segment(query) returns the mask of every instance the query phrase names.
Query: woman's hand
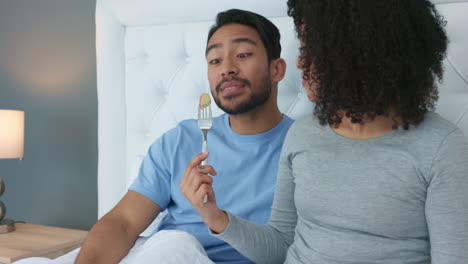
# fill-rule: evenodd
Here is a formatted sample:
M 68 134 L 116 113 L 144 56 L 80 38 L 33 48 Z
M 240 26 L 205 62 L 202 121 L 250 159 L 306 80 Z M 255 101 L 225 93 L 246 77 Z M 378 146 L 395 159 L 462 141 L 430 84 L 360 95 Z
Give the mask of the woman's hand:
M 184 176 L 180 184 L 181 192 L 197 210 L 203 220 L 211 230 L 217 233 L 223 233 L 229 221 L 227 214 L 217 207 L 215 195 L 212 187 L 213 179 L 208 174 L 215 176 L 218 174 L 213 167 L 209 165 L 200 165 L 202 161 L 208 157 L 208 152 L 204 152 L 197 155 L 188 165 L 185 171 Z M 204 202 L 205 195 L 207 195 L 207 201 Z

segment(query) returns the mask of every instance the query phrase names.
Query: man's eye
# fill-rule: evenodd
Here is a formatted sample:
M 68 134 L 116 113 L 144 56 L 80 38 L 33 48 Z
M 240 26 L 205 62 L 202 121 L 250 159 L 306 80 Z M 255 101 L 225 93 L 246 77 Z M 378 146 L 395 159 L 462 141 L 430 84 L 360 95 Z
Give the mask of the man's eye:
M 214 59 L 208 62 L 211 64 L 218 64 L 220 61 L 220 59 Z
M 245 58 L 250 56 L 252 54 L 248 53 L 241 53 L 240 55 L 239 53 L 239 58 Z

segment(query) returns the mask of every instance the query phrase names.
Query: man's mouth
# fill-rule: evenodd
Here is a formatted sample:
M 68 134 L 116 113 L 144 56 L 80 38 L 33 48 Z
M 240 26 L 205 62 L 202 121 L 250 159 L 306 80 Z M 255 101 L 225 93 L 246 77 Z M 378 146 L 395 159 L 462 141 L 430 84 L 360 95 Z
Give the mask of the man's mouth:
M 228 81 L 224 82 L 220 85 L 219 90 L 220 95 L 225 96 L 227 96 L 235 94 L 240 92 L 244 89 L 246 85 L 245 83 L 241 81 L 234 80 L 232 81 Z

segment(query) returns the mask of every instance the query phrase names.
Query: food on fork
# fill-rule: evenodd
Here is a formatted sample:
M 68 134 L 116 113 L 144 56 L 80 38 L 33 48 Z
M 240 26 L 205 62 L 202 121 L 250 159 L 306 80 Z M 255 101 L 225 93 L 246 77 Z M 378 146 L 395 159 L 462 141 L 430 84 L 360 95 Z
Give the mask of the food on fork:
M 209 95 L 210 94 L 204 93 L 200 96 L 199 105 L 200 106 L 198 107 L 203 108 L 211 104 L 211 99 Z

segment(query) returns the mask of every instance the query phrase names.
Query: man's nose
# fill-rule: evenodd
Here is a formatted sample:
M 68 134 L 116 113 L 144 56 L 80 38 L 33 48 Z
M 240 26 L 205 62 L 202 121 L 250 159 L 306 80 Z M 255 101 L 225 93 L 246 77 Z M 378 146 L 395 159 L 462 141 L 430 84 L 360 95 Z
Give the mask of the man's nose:
M 232 60 L 226 59 L 223 62 L 222 68 L 222 72 L 221 73 L 223 77 L 226 77 L 232 75 L 236 75 L 239 73 L 239 69 L 237 65 Z

